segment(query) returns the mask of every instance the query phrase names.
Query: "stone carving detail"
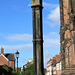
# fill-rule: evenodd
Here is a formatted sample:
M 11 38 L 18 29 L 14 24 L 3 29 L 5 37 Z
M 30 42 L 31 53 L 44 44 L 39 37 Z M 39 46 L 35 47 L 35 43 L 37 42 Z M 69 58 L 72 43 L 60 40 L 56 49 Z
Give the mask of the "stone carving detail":
M 75 70 L 75 65 L 74 67 L 75 63 L 75 0 L 60 0 L 60 12 L 61 22 L 60 37 L 60 38 L 61 43 L 60 41 L 61 45 L 62 61 L 62 67 L 63 71 L 62 75 L 73 75 L 71 74 L 73 70 Z M 75 71 L 74 73 L 74 75 L 75 75 Z
M 31 2 L 33 7 L 35 5 L 40 5 L 40 0 L 32 0 Z

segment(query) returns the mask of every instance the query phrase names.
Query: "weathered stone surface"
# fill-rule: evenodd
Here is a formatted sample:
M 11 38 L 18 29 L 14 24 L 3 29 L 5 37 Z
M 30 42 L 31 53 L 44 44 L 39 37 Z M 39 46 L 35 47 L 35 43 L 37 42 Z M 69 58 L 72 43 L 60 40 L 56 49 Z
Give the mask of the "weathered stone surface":
M 32 4 L 31 8 L 32 6 L 33 18 L 33 49 L 34 63 L 34 75 L 43 75 L 43 36 L 42 23 L 42 0 L 32 0 L 33 1 Z
M 62 67 L 63 71 L 62 75 L 74 75 L 71 73 L 69 73 L 69 69 L 72 73 L 73 70 L 75 70 L 75 68 L 72 66 L 75 65 L 75 42 L 74 44 L 75 40 L 75 18 L 74 14 L 75 16 L 75 11 L 72 10 L 75 10 L 75 0 L 60 0 L 60 11 L 61 23 L 60 38 L 61 42 L 61 46 L 62 60 Z
M 42 0 L 32 0 L 32 6 L 41 5 Z

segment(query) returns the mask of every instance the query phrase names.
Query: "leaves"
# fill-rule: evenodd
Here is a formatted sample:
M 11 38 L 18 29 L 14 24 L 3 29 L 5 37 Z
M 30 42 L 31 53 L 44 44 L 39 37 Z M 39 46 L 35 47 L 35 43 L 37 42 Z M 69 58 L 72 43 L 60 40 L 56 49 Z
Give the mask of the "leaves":
M 26 66 L 25 71 L 22 71 L 24 72 L 20 75 L 33 75 L 33 63 L 27 63 Z M 45 75 L 46 69 L 44 67 L 44 75 Z
M 0 66 L 0 75 L 18 75 L 16 73 L 13 69 L 13 68 L 6 66 L 8 65 L 2 65 L 4 66 Z

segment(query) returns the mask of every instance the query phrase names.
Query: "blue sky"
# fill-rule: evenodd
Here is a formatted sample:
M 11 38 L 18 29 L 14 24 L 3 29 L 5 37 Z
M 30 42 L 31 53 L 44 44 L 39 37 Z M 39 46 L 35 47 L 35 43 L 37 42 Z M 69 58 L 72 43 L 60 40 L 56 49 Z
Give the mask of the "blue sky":
M 4 53 L 14 53 L 18 50 L 20 52 L 19 59 L 19 67 L 21 67 L 25 64 L 26 64 L 29 58 L 33 58 L 33 45 L 32 41 L 33 31 L 32 26 L 33 28 L 32 23 L 32 11 L 31 6 L 28 6 L 31 1 L 32 0 L 0 0 L 0 47 L 1 45 L 4 49 Z M 43 0 L 43 28 L 44 45 L 44 67 L 46 67 L 46 64 L 48 60 L 56 54 L 59 54 L 60 48 L 60 34 L 59 36 L 60 28 L 60 21 L 59 4 L 59 0 Z

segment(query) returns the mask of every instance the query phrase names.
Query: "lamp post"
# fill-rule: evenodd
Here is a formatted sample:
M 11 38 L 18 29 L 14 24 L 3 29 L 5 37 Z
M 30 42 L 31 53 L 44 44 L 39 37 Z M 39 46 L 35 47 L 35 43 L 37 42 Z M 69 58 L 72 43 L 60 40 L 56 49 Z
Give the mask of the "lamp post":
M 14 54 L 16 54 L 17 62 L 17 75 L 18 73 L 18 64 L 19 52 L 18 51 Z

